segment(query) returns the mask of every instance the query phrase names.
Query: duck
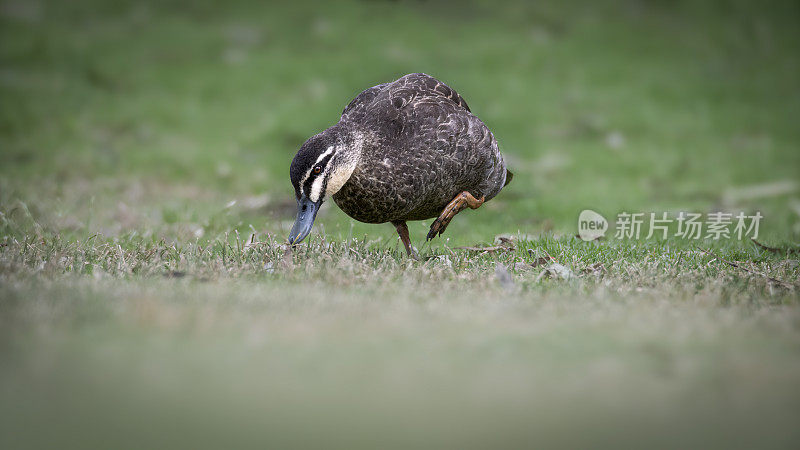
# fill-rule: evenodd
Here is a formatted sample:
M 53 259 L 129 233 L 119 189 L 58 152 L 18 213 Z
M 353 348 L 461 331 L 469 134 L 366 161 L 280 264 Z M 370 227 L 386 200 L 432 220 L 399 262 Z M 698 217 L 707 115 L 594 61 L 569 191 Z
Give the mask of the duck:
M 452 88 L 432 76 L 422 73 L 411 73 L 393 81 L 368 88 L 355 97 L 343 110 L 337 123 L 305 141 L 294 156 L 289 171 L 297 202 L 297 214 L 287 242 L 294 247 L 309 235 L 320 207 L 327 198 L 331 198 L 342 211 L 355 220 L 371 224 L 392 223 L 409 256 L 418 259 L 406 222 L 433 219 L 426 241 L 442 235 L 455 215 L 468 208 L 476 209 L 496 196 L 512 179 L 493 133 L 470 109 L 465 100 Z

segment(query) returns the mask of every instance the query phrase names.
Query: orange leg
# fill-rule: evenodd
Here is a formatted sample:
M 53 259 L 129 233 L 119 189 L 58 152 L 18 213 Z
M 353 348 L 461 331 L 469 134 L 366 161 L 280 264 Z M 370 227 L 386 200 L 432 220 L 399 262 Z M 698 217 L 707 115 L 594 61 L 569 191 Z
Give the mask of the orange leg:
M 433 239 L 437 234 L 441 235 L 445 230 L 454 216 L 468 207 L 475 210 L 483 204 L 485 197 L 477 199 L 467 191 L 463 191 L 454 198 L 444 209 L 437 219 L 433 223 L 427 236 L 427 240 Z
M 417 253 L 411 244 L 409 231 L 405 221 L 393 221 L 392 223 L 395 227 L 406 249 L 408 255 L 415 259 L 420 259 Z

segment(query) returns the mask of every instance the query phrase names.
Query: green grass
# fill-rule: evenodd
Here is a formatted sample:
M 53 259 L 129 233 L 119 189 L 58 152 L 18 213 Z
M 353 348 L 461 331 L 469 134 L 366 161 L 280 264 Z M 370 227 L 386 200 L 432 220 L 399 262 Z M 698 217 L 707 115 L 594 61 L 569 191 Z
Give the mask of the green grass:
M 794 3 L 555 2 L 374 2 L 262 4 L 255 2 L 6 2 L 0 3 L 0 447 L 74 447 L 379 447 L 796 447 L 800 439 L 800 323 L 799 284 L 800 190 L 800 12 Z M 423 245 L 429 221 L 408 224 L 424 261 L 407 259 L 392 226 L 356 223 L 327 201 L 309 241 L 290 253 L 283 244 L 296 208 L 287 174 L 290 160 L 303 140 L 335 122 L 344 105 L 365 87 L 421 70 L 456 88 L 494 132 L 516 177 L 500 195 L 480 209 L 459 214 L 442 237 Z M 578 214 L 588 207 L 612 219 L 620 212 L 762 212 L 760 242 L 670 239 L 581 241 L 575 237 Z M 458 248 L 495 245 L 496 235 L 513 235 L 513 243 L 493 253 Z

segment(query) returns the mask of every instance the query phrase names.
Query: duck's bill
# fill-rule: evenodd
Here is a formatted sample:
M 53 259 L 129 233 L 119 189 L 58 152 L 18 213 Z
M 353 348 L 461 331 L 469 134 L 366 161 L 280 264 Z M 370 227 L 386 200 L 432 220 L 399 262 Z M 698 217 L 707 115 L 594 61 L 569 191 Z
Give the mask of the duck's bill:
M 321 202 L 316 203 L 304 196 L 298 201 L 298 210 L 296 220 L 291 230 L 288 241 L 291 245 L 297 244 L 307 237 L 311 230 Z

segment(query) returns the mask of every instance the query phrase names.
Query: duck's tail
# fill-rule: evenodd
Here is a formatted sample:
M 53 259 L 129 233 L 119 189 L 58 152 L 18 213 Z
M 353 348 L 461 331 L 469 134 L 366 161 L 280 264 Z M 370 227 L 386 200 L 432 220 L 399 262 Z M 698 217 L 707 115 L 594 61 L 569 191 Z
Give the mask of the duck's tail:
M 506 178 L 503 187 L 507 186 L 511 181 L 513 177 L 513 173 L 507 169 L 506 170 Z

